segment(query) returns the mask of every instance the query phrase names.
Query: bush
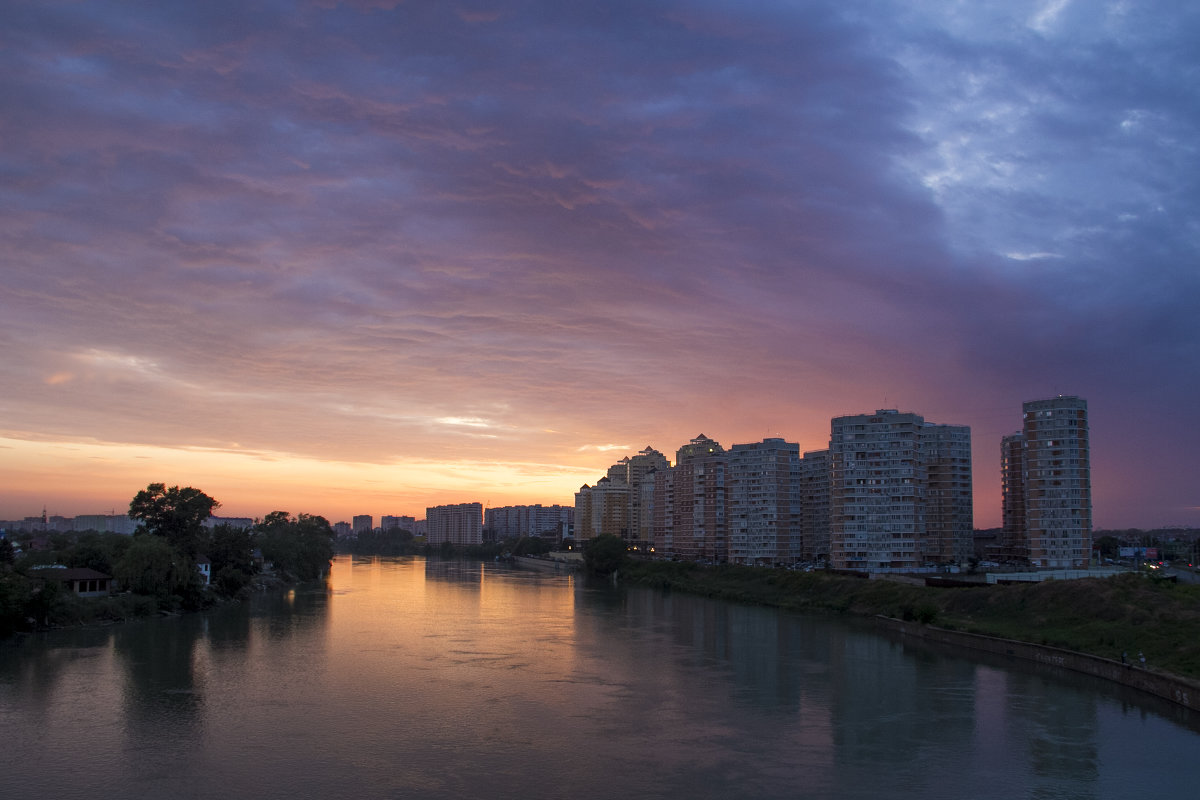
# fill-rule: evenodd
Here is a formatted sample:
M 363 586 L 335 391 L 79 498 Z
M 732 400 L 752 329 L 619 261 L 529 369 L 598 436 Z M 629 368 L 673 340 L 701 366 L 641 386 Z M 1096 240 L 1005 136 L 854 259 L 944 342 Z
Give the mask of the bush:
M 235 595 L 251 582 L 251 575 L 235 567 L 226 566 L 220 569 L 214 577 L 213 582 L 220 592 L 228 596 Z
M 609 534 L 605 534 L 588 540 L 584 546 L 584 563 L 587 570 L 593 574 L 607 575 L 617 571 L 624 564 L 626 557 L 626 543 L 621 537 Z

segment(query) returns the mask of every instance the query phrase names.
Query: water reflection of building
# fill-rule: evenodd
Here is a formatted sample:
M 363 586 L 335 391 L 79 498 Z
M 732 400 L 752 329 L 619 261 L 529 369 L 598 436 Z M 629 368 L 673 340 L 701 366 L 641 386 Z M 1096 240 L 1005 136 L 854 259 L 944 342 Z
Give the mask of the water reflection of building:
M 722 758 L 747 777 L 741 792 L 754 797 L 756 775 L 786 776 L 799 791 L 834 785 L 832 717 L 829 706 L 829 671 L 825 666 L 835 624 L 823 619 L 798 617 L 769 609 L 724 603 L 688 595 L 645 590 L 633 590 L 592 597 L 576 616 L 576 638 L 581 642 L 616 638 L 605 628 L 620 627 L 619 648 L 603 655 L 603 667 L 583 663 L 576 673 L 607 669 L 604 681 L 656 699 L 645 715 L 623 721 L 632 731 L 655 726 L 676 716 L 725 719 L 721 740 L 756 743 L 752 750 L 720 753 Z M 652 752 L 662 770 L 673 771 L 715 745 L 707 736 L 695 744 L 698 750 L 677 749 L 694 738 L 687 731 L 670 731 L 674 745 L 661 741 Z M 620 672 L 628 665 L 651 665 L 654 669 Z M 594 614 L 597 606 L 608 609 L 604 617 Z
M 1097 703 L 1094 693 L 1068 686 L 1050 687 L 1044 675 L 978 666 L 974 688 L 977 708 L 974 732 L 974 753 L 987 755 L 991 763 L 1028 765 L 1027 769 L 1015 770 L 1029 785 L 1013 785 L 1012 796 L 1039 797 L 1095 797 L 1099 787 L 1100 775 Z
M 427 581 L 437 581 L 455 583 L 474 588 L 478 587 L 482 580 L 484 566 L 482 562 L 474 561 L 462 561 L 455 559 L 444 560 L 435 558 L 426 558 L 424 565 L 425 577 Z
M 965 661 L 945 658 L 921 649 L 911 649 L 873 634 L 844 628 L 830 652 L 831 708 L 836 723 L 833 736 L 838 771 L 859 770 L 852 783 L 863 796 L 889 796 L 900 785 L 904 795 L 945 796 L 942 780 L 946 765 L 969 752 L 974 722 L 973 665 Z M 862 764 L 872 764 L 871 772 L 862 772 Z

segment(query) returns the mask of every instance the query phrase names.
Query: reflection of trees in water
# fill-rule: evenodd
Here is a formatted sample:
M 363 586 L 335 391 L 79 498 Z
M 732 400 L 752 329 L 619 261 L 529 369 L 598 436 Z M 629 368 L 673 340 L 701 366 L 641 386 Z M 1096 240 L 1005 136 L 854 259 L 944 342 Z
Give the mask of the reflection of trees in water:
M 282 592 L 271 592 L 255 599 L 252 615 L 260 624 L 265 623 L 264 633 L 272 640 L 281 640 L 299 636 L 308 637 L 325 628 L 328 622 L 329 600 L 331 591 L 327 580 L 302 584 Z
M 208 647 L 215 653 L 232 653 L 239 658 L 249 642 L 251 630 L 251 619 L 249 610 L 243 603 L 236 606 L 224 609 L 208 618 L 207 633 Z
M 203 707 L 203 675 L 198 684 L 194 665 L 197 641 L 203 635 L 204 617 L 194 616 L 123 626 L 114 630 L 114 649 L 125 670 L 125 684 L 123 696 L 127 721 L 141 724 L 168 723 L 172 725 L 197 722 Z
M 0 641 L 0 682 L 11 684 L 19 695 L 35 701 L 38 706 L 45 707 L 51 703 L 64 674 L 76 668 L 80 659 L 99 658 L 109 644 L 112 634 L 109 628 L 85 628 L 71 631 L 57 631 L 47 634 L 15 637 L 7 641 Z
M 973 665 L 966 661 L 941 658 L 928 652 L 908 652 L 902 645 L 869 633 L 846 630 L 830 653 L 831 696 L 837 762 L 841 770 L 864 763 L 878 765 L 878 771 L 859 775 L 856 781 L 866 789 L 887 794 L 889 786 L 896 783 L 917 789 L 937 787 L 948 765 L 968 756 L 974 736 L 976 707 Z

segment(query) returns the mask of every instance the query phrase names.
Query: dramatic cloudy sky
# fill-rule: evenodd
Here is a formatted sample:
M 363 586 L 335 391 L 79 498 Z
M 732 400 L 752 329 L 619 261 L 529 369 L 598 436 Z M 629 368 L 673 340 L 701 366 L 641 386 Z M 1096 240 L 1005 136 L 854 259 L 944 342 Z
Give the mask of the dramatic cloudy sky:
M 163 2 L 1 0 L 0 14 L 0 518 L 122 510 L 149 481 L 195 485 L 220 499 L 226 515 L 259 516 L 277 507 L 343 519 L 354 513 L 418 515 L 433 502 L 564 503 L 615 460 L 649 444 L 669 454 L 700 431 L 728 445 L 780 434 L 810 450 L 827 446 L 830 417 L 891 407 L 973 427 L 977 525 L 999 524 L 999 436 L 1019 428 L 1023 400 L 1077 393 L 1090 401 L 1096 525 L 1200 524 L 1200 6 L 1176 0 L 763 0 Z

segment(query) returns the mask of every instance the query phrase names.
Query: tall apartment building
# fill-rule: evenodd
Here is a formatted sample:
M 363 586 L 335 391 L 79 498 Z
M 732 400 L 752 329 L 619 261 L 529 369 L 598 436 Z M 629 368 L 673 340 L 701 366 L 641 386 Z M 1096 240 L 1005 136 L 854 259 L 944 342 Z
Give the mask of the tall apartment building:
M 1037 568 L 1085 568 L 1090 564 L 1092 537 L 1089 432 L 1086 400 L 1075 396 L 1059 396 L 1023 403 L 1023 431 L 1002 439 L 1003 471 L 1004 548 L 1006 552 L 1024 553 L 1030 565 Z
M 926 422 L 921 431 L 921 451 L 926 470 L 925 505 L 925 535 L 921 541 L 920 551 L 925 562 L 962 564 L 973 556 L 973 499 L 971 437 L 969 426 L 935 424 Z
M 801 458 L 800 469 L 800 504 L 801 508 L 800 559 L 807 562 L 827 561 L 830 553 L 830 466 L 829 449 L 816 451 L 806 451 Z
M 869 414 L 833 418 L 831 425 L 830 462 L 830 560 L 835 568 L 871 571 L 912 571 L 928 565 L 961 561 L 970 551 L 972 532 L 969 429 L 964 426 L 929 425 L 919 414 L 888 409 Z M 931 467 L 936 484 L 929 485 Z
M 799 446 L 779 438 L 767 438 L 758 443 L 736 444 L 729 449 L 726 482 L 728 505 L 727 519 L 729 560 L 734 563 L 760 565 L 790 564 L 797 560 L 801 548 L 800 467 Z
M 636 486 L 631 487 L 631 491 L 639 494 L 639 505 L 637 525 L 632 528 L 635 548 L 640 550 L 651 551 L 654 546 L 655 504 L 655 482 L 657 474 L 661 471 L 669 471 L 669 464 L 660 468 L 652 469 L 644 474 Z
M 618 463 L 623 466 L 621 478 L 629 487 L 628 529 L 627 538 L 635 543 L 646 544 L 652 537 L 652 524 L 650 511 L 645 505 L 643 482 L 647 475 L 662 469 L 667 469 L 670 465 L 664 454 L 648 446 L 640 452 Z
M 653 543 L 659 555 L 674 555 L 684 559 L 722 562 L 728 560 L 726 474 L 728 458 L 720 444 L 701 434 L 677 451 L 676 466 L 655 472 Z
M 604 533 L 620 535 L 633 545 L 647 545 L 652 537 L 652 521 L 649 507 L 652 497 L 644 485 L 649 474 L 669 467 L 669 463 L 662 453 L 648 446 L 632 457 L 626 457 L 609 467 L 605 476 L 593 486 L 584 485 L 576 494 L 575 511 L 575 539 L 582 541 Z M 626 505 L 623 511 L 613 506 L 621 500 Z
M 674 538 L 675 524 L 675 469 L 672 467 L 649 474 L 645 480 L 652 482 L 650 514 L 652 519 L 651 548 L 659 557 L 670 557 L 676 554 Z
M 352 528 L 354 533 L 368 532 L 372 531 L 374 527 L 372 515 L 354 515 L 352 518 Z
M 1016 563 L 1024 565 L 1029 564 L 1029 549 L 1026 537 L 1025 516 L 1025 442 L 1023 433 L 1018 432 L 1002 437 L 1001 445 L 1002 517 L 1002 530 L 998 544 L 991 556 L 1002 563 Z
M 476 545 L 482 543 L 482 523 L 483 511 L 481 502 L 443 505 L 426 509 L 427 542 L 431 545 L 439 545 L 447 541 L 456 546 Z
M 575 496 L 574 525 L 574 538 L 578 543 L 601 535 L 615 535 L 626 538 L 629 531 L 629 501 L 630 487 L 623 480 L 602 477 L 594 486 L 583 485 Z

